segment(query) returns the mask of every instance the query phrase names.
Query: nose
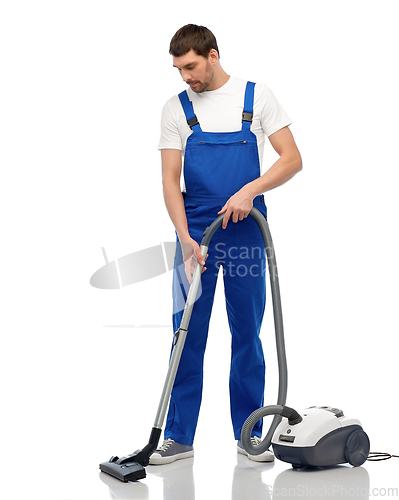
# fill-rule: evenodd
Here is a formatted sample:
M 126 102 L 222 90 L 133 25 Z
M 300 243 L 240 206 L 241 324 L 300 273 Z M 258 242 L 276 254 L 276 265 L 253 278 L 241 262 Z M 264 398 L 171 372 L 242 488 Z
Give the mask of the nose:
M 181 74 L 183 81 L 186 82 L 189 80 L 190 80 L 190 75 L 188 71 L 183 69 L 182 68 Z

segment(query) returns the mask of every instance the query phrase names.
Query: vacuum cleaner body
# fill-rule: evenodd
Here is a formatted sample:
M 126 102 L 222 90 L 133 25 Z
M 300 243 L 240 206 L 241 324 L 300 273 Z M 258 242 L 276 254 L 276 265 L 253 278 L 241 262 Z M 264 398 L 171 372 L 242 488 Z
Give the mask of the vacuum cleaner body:
M 361 466 L 368 457 L 370 446 L 368 435 L 364 432 L 359 420 L 345 416 L 342 410 L 324 406 L 322 407 L 311 407 L 298 412 L 302 418 L 300 422 L 292 424 L 288 419 L 283 419 L 276 429 L 271 441 L 275 457 L 282 461 L 291 463 L 294 468 L 299 468 L 307 466 L 316 467 L 332 466 L 338 464 L 349 463 L 354 466 Z

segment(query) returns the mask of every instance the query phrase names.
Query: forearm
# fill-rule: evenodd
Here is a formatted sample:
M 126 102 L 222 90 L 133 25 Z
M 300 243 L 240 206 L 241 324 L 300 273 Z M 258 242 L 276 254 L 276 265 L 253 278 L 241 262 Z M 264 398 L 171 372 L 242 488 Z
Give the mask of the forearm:
M 188 229 L 183 197 L 181 192 L 180 183 L 181 172 L 182 164 L 181 151 L 173 149 L 163 149 L 161 152 L 162 168 L 162 178 L 163 192 L 165 204 L 170 217 L 174 225 L 180 240 L 188 239 Z
M 163 192 L 166 208 L 178 235 L 181 241 L 185 240 L 189 235 L 187 221 L 182 193 L 181 193 L 179 184 L 163 179 Z
M 280 156 L 278 160 L 273 164 L 267 172 L 258 178 L 244 186 L 244 188 L 249 194 L 253 198 L 263 193 L 271 190 L 284 184 L 297 174 L 302 168 L 302 161 L 299 153 L 294 155 Z
M 183 260 L 185 263 L 185 269 L 187 277 L 190 283 L 192 279 L 192 260 L 191 258 L 194 252 L 196 258 L 202 266 L 205 266 L 205 260 L 202 255 L 200 248 L 197 242 L 191 238 L 188 229 L 187 219 L 184 204 L 184 200 L 180 189 L 180 185 L 175 182 L 170 182 L 163 180 L 163 190 L 165 203 L 170 217 L 175 227 L 181 246 L 183 254 Z M 202 267 L 205 272 L 206 267 Z

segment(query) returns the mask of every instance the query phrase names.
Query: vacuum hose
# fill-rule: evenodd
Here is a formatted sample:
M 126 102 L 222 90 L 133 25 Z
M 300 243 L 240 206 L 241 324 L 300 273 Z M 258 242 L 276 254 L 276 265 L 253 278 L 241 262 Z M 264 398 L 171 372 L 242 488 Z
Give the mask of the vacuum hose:
M 266 451 L 269 447 L 276 427 L 274 427 L 274 421 L 278 419 L 278 423 L 281 419 L 281 417 L 287 417 L 291 426 L 303 421 L 301 415 L 295 410 L 289 407 L 282 405 L 271 405 L 269 406 L 263 407 L 256 410 L 247 418 L 242 428 L 241 437 L 241 441 L 246 451 L 253 455 L 258 455 Z M 263 440 L 259 445 L 253 445 L 251 441 L 251 433 L 254 426 L 259 420 L 268 415 L 275 415 L 275 418 L 267 434 Z
M 286 401 L 287 389 L 287 366 L 285 350 L 283 324 L 280 292 L 276 260 L 273 243 L 267 220 L 260 211 L 253 207 L 250 213 L 257 223 L 262 235 L 266 251 L 271 286 L 277 353 L 279 377 L 279 387 L 278 392 L 277 405 L 264 407 L 254 411 L 247 419 L 243 426 L 241 436 L 241 441 L 246 451 L 253 455 L 259 455 L 269 448 L 273 434 L 281 420 L 282 416 L 297 418 L 292 412 L 295 412 L 298 417 L 301 418 L 295 410 L 284 406 Z M 268 415 L 275 415 L 267 434 L 260 444 L 255 447 L 251 442 L 251 432 L 256 423 L 262 418 Z M 222 223 L 225 214 L 222 214 L 205 230 L 201 244 L 201 251 L 206 255 L 212 236 Z

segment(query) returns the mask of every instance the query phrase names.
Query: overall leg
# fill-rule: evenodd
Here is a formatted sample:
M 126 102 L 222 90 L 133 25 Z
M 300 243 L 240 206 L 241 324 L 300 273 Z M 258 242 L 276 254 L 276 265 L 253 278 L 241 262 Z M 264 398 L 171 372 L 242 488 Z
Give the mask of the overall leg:
M 263 240 L 257 224 L 252 218 L 248 218 L 235 224 L 230 222 L 226 230 L 226 247 L 229 247 L 228 260 L 223 270 L 225 289 L 226 305 L 232 337 L 232 352 L 230 378 L 230 393 L 231 415 L 235 438 L 239 441 L 242 426 L 248 416 L 255 410 L 264 405 L 265 365 L 262 345 L 259 336 L 264 313 L 266 296 L 265 273 L 266 260 Z M 253 435 L 262 436 L 262 423 L 258 422 L 254 428 Z
M 218 273 L 215 256 L 211 246 L 206 264 L 207 270 L 201 275 L 201 293 L 194 305 L 188 328 L 188 332 L 171 396 L 164 435 L 166 439 L 170 438 L 181 444 L 192 445 L 194 438 L 202 398 L 203 376 L 203 362 L 207 339 L 209 325 Z M 179 328 L 183 312 L 182 301 L 182 286 L 177 274 L 178 270 L 175 268 L 173 285 L 174 304 L 173 325 L 175 331 Z M 188 217 L 190 235 L 200 243 L 204 229 L 210 224 L 206 213 L 200 214 L 196 213 L 195 221 Z M 180 276 L 182 281 L 187 279 L 184 274 L 184 266 L 180 266 Z M 210 221 L 214 218 L 213 212 Z M 188 287 L 186 282 L 185 291 Z

